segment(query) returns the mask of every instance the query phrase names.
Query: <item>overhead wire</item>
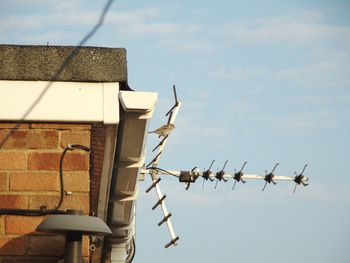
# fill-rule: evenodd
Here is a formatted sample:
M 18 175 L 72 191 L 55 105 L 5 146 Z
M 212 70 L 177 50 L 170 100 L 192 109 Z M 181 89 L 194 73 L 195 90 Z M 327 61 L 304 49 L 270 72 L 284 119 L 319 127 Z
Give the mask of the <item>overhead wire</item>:
M 23 115 L 21 118 L 6 136 L 1 140 L 0 144 L 0 148 L 4 147 L 3 146 L 13 134 L 15 130 L 19 128 L 26 118 L 33 110 L 43 98 L 50 88 L 55 80 L 61 75 L 64 70 L 70 63 L 78 54 L 83 45 L 96 33 L 103 23 L 106 15 L 110 7 L 114 0 L 109 0 L 104 7 L 98 21 L 95 25 L 81 40 L 74 48 L 62 63 L 59 68 L 53 76 L 50 81 L 41 92 L 35 100 Z
M 29 115 L 42 99 L 51 87 L 53 83 L 62 73 L 65 69 L 78 54 L 80 50 L 83 46 L 97 31 L 102 25 L 104 21 L 105 17 L 109 10 L 111 5 L 114 0 L 108 0 L 103 9 L 99 17 L 98 22 L 94 26 L 79 42 L 69 54 L 62 63 L 56 72 L 53 76 L 50 81 L 41 92 L 35 100 L 22 116 L 20 120 L 16 122 L 16 124 L 4 138 L 0 142 L 0 149 L 2 148 L 12 135 L 20 126 L 25 120 L 28 115 Z M 3 214 L 22 215 L 35 216 L 49 214 L 61 214 L 66 212 L 64 211 L 58 210 L 63 202 L 64 194 L 64 187 L 62 190 L 63 182 L 63 176 L 61 171 L 60 173 L 61 191 L 61 195 L 59 203 L 54 210 L 48 210 L 44 209 L 40 210 L 18 209 L 0 209 L 0 215 Z M 61 157 L 61 163 L 63 158 L 67 150 L 66 149 Z M 84 150 L 84 146 L 77 146 L 77 148 Z
M 11 130 L 0 142 L 0 150 L 3 146 L 9 139 L 15 131 L 15 130 L 19 128 L 26 118 L 33 110 L 39 103 L 51 87 L 54 81 L 61 75 L 64 70 L 78 54 L 81 48 L 97 31 L 102 25 L 104 21 L 106 15 L 112 4 L 114 0 L 108 0 L 106 4 L 103 9 L 98 21 L 92 29 L 92 30 L 87 33 L 78 44 L 70 53 L 62 63 L 57 71 L 53 76 L 51 80 L 45 87 L 38 96 L 32 104 L 23 115 L 20 120 L 16 122 L 16 124 Z M 32 210 L 10 209 L 1 209 L 0 214 L 24 215 L 33 216 L 37 216 L 49 214 L 64 214 L 66 211 L 57 210 L 61 207 L 64 197 L 64 188 L 63 171 L 62 166 L 64 157 L 67 151 L 72 149 L 67 147 L 63 152 L 60 159 L 60 199 L 58 204 L 54 210 Z M 136 247 L 134 238 L 132 238 L 131 247 L 131 253 L 128 254 L 127 262 L 132 262 L 134 258 L 135 254 L 135 247 Z M 80 149 L 82 150 L 89 151 L 91 150 L 81 145 L 77 145 L 76 149 Z

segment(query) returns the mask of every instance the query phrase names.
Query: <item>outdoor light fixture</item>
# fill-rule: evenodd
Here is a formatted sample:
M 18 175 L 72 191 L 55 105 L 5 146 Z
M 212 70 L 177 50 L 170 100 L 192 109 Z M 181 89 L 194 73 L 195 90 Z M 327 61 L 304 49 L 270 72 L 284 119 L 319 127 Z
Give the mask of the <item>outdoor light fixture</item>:
M 50 215 L 43 221 L 39 225 L 36 230 L 40 232 L 59 233 L 66 235 L 65 251 L 64 262 L 67 263 L 82 263 L 82 235 L 105 235 L 112 234 L 110 229 L 100 218 L 88 216 L 84 216 L 81 210 L 67 210 L 67 214 L 63 215 Z

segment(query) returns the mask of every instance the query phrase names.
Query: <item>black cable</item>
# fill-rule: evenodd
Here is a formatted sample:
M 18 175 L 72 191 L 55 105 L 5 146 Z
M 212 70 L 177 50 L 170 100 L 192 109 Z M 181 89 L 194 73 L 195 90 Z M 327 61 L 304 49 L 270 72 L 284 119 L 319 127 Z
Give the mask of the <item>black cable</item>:
M 61 206 L 63 202 L 64 196 L 64 186 L 63 169 L 63 163 L 64 157 L 67 151 L 72 149 L 69 146 L 65 148 L 61 155 L 60 160 L 59 169 L 60 187 L 60 199 L 55 209 L 56 210 L 58 210 Z
M 66 211 L 60 210 L 39 210 L 21 209 L 0 209 L 0 215 L 15 215 L 34 216 L 39 216 L 51 214 L 66 214 Z
M 69 150 L 72 151 L 77 149 L 82 150 L 88 152 L 90 152 L 90 148 L 86 147 L 82 145 L 76 144 L 71 144 L 73 145 L 68 145 L 64 150 L 61 155 L 59 168 L 60 186 L 60 199 L 57 206 L 56 206 L 55 210 L 58 210 L 61 206 L 63 202 L 65 193 L 64 186 L 63 167 L 63 161 L 67 151 Z
M 90 150 L 91 149 L 87 147 L 79 144 L 73 144 L 69 146 L 73 149 L 79 149 L 89 152 Z
M 105 17 L 111 5 L 114 0 L 109 0 L 106 4 L 102 12 L 98 21 L 91 31 L 86 34 L 83 38 L 78 44 L 65 59 L 57 71 L 53 76 L 51 81 L 49 82 L 36 99 L 28 109 L 23 115 L 9 134 L 5 136 L 5 138 L 1 140 L 0 145 L 0 149 L 4 145 L 11 136 L 14 130 L 18 129 L 19 127 L 41 100 L 53 84 L 53 81 L 57 79 L 72 60 L 76 57 L 80 50 L 83 45 L 96 33 L 98 29 L 103 23 Z
M 178 178 L 179 176 L 168 171 L 164 169 L 157 167 L 148 167 L 150 168 L 146 168 L 150 170 L 155 170 L 164 172 L 165 173 L 173 176 Z
M 61 207 L 61 206 L 63 202 L 65 193 L 64 186 L 63 168 L 63 164 L 64 158 L 68 150 L 72 151 L 77 149 L 89 152 L 91 153 L 90 148 L 78 144 L 74 144 L 72 145 L 68 145 L 64 150 L 61 155 L 60 160 L 59 170 L 60 182 L 60 199 L 57 206 L 56 206 L 54 210 L 49 210 L 41 209 L 37 210 L 23 209 L 0 209 L 0 215 L 6 214 L 15 215 L 37 216 L 51 214 L 65 214 L 66 212 L 58 209 Z

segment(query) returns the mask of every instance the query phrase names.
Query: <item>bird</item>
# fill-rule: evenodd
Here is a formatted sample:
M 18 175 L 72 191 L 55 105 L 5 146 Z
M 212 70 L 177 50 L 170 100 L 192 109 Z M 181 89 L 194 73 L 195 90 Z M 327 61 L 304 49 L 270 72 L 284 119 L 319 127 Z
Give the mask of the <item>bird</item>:
M 174 124 L 169 123 L 169 124 L 162 125 L 162 126 L 157 129 L 153 131 L 147 132 L 150 133 L 155 133 L 159 135 L 159 137 L 161 136 L 165 137 L 169 135 L 171 131 L 175 128 Z

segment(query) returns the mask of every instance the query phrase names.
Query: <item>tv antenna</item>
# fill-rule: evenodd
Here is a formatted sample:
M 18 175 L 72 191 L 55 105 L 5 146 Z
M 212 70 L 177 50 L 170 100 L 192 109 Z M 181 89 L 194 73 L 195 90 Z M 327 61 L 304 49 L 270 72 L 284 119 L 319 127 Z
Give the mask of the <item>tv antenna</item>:
M 173 215 L 168 212 L 165 202 L 166 194 L 163 195 L 160 188 L 159 183 L 162 179 L 158 177 L 158 173 L 161 172 L 167 174 L 167 171 L 157 168 L 157 167 L 170 133 L 173 128 L 175 127 L 174 124 L 176 117 L 181 106 L 181 102 L 177 98 L 176 89 L 174 84 L 173 86 L 173 91 L 175 99 L 174 106 L 165 114 L 168 118 L 167 124 L 164 125 L 159 129 L 164 128 L 164 131 L 171 126 L 171 130 L 164 133 L 163 134 L 159 133 L 159 137 L 163 137 L 156 147 L 152 150 L 153 152 L 158 149 L 158 153 L 157 154 L 141 173 L 146 173 L 150 174 L 152 180 L 152 184 L 146 191 L 146 193 L 150 192 L 153 189 L 155 189 L 157 196 L 158 200 L 152 208 L 153 210 L 159 206 L 160 206 L 164 217 L 158 224 L 159 227 L 164 223 L 166 223 L 171 238 L 170 242 L 165 245 L 165 249 L 172 245 L 176 246 L 179 238 L 175 233 L 174 229 L 172 225 L 170 217 Z
M 160 226 L 165 223 L 167 226 L 171 239 L 165 246 L 165 249 L 173 245 L 176 246 L 179 239 L 175 232 L 170 219 L 172 215 L 166 208 L 165 200 L 167 196 L 162 194 L 159 184 L 161 180 L 160 175 L 171 175 L 179 178 L 179 182 L 186 184 L 185 190 L 189 190 L 191 184 L 196 182 L 199 177 L 203 178 L 202 188 L 203 190 L 205 181 L 213 182 L 216 179 L 214 187 L 216 190 L 219 180 L 227 183 L 231 179 L 235 181 L 231 190 L 234 190 L 237 182 L 241 182 L 244 184 L 249 180 L 260 180 L 265 181 L 262 191 L 264 191 L 267 185 L 271 183 L 276 186 L 277 181 L 290 181 L 295 183 L 293 193 L 295 193 L 297 186 L 301 184 L 304 186 L 308 185 L 309 178 L 303 174 L 308 164 L 306 164 L 299 175 L 296 171 L 294 176 L 275 175 L 275 171 L 279 163 L 276 163 L 270 172 L 265 171 L 265 175 L 251 174 L 243 172 L 244 169 L 247 164 L 246 160 L 239 171 L 234 170 L 234 173 L 226 172 L 225 169 L 229 160 L 225 161 L 221 170 L 214 173 L 211 170 L 215 160 L 212 161 L 207 170 L 203 169 L 202 173 L 196 166 L 190 170 L 167 170 L 158 167 L 158 164 L 170 134 L 175 127 L 174 123 L 181 106 L 181 101 L 178 100 L 175 85 L 173 85 L 173 90 L 175 102 L 171 109 L 165 114 L 168 119 L 167 123 L 163 125 L 159 128 L 151 132 L 158 134 L 159 138 L 163 138 L 160 141 L 152 151 L 154 152 L 158 150 L 157 154 L 148 165 L 146 165 L 144 169 L 141 169 L 141 175 L 149 174 L 151 177 L 152 183 L 146 191 L 148 194 L 151 190 L 155 189 L 157 196 L 157 202 L 152 208 L 153 211 L 158 207 L 160 207 L 163 213 L 163 219 L 157 224 Z

